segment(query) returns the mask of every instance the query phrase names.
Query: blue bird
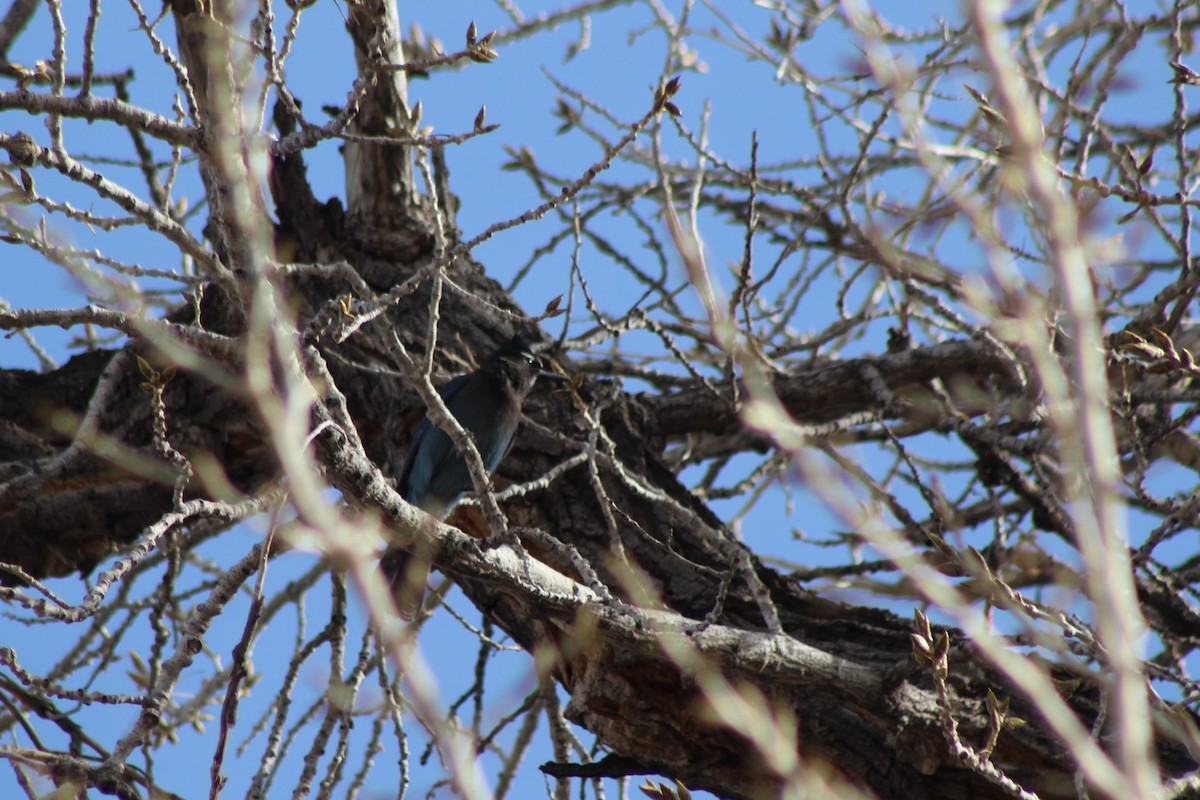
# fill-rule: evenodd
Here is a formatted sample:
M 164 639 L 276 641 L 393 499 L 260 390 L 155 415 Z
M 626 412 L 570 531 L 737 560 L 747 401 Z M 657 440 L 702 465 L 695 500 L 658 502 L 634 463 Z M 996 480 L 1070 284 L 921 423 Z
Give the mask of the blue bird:
M 495 470 L 510 449 L 520 422 L 522 403 L 540 375 L 564 381 L 564 376 L 542 371 L 540 361 L 523 339 L 516 335 L 475 371 L 453 379 L 440 393 L 451 414 L 473 438 L 488 474 Z M 465 460 L 448 434 L 433 426 L 427 415 L 417 428 L 400 474 L 397 489 L 404 498 L 437 519 L 446 519 L 473 485 Z M 398 609 L 404 617 L 411 617 L 419 608 L 428 572 L 428 554 L 413 555 L 404 550 L 393 550 L 384 555 L 381 565 L 392 586 Z

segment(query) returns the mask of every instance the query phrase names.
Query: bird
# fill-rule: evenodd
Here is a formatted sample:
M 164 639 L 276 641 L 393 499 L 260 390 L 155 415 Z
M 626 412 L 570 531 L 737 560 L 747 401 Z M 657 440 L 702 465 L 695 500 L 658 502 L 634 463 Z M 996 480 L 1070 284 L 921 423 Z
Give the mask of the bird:
M 509 451 L 520 423 L 522 404 L 540 376 L 565 381 L 565 376 L 545 371 L 526 340 L 517 334 L 497 350 L 474 371 L 455 378 L 439 392 L 450 413 L 472 437 L 488 474 L 492 474 Z M 473 485 L 465 459 L 449 435 L 434 426 L 427 415 L 416 428 L 397 482 L 397 490 L 402 497 L 438 520 L 448 517 Z M 428 555 L 394 548 L 384 554 L 381 565 L 401 615 L 410 619 L 419 609 L 429 569 Z

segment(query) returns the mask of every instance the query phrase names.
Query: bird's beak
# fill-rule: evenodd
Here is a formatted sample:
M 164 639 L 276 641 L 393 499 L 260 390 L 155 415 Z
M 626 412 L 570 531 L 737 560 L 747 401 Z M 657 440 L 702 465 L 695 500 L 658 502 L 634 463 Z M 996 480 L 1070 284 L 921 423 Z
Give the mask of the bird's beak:
M 568 376 L 546 370 L 540 370 L 537 374 L 537 378 L 561 382 L 568 382 L 572 379 Z

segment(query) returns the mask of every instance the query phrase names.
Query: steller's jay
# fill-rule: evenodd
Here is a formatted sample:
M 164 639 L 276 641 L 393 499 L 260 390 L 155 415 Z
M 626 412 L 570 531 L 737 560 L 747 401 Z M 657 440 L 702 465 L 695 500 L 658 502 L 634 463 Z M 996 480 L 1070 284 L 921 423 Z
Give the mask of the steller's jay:
M 564 376 L 542 371 L 540 361 L 523 339 L 516 335 L 474 371 L 453 379 L 440 393 L 451 414 L 472 437 L 489 475 L 495 470 L 510 448 L 520 422 L 522 403 L 540 375 L 565 381 Z M 400 474 L 397 489 L 404 498 L 439 520 L 445 519 L 473 486 L 465 460 L 449 435 L 433 426 L 427 415 L 417 428 Z M 384 554 L 381 566 L 392 587 L 397 606 L 403 616 L 411 617 L 419 608 L 429 570 L 428 557 L 414 557 L 407 551 L 396 549 Z

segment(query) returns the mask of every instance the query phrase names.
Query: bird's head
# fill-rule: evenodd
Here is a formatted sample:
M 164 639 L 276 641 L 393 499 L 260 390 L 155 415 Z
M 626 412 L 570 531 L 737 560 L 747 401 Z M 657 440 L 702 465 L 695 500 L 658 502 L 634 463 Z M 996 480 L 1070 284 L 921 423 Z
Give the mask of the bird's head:
M 565 380 L 566 378 L 555 373 L 545 371 L 541 359 L 533 352 L 532 345 L 519 335 L 515 335 L 493 355 L 492 363 L 508 384 L 522 397 L 530 391 L 539 377 L 555 380 Z

